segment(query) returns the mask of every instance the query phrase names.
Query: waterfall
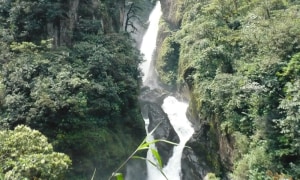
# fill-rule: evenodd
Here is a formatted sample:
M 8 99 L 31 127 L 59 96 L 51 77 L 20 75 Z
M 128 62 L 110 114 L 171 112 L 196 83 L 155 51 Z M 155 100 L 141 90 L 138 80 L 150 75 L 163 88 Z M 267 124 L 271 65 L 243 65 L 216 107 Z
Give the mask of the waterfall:
M 193 135 L 194 131 L 191 124 L 187 118 L 186 115 L 186 111 L 188 107 L 188 103 L 178 101 L 175 97 L 171 96 L 167 96 L 164 100 L 162 107 L 165 113 L 168 115 L 170 122 L 178 135 L 180 140 L 179 145 L 174 147 L 173 154 L 171 158 L 169 160 L 167 164 L 163 169 L 163 171 L 166 176 L 169 180 L 180 180 L 181 178 L 181 161 L 182 153 L 186 143 L 191 137 Z M 150 168 L 150 173 L 148 167 L 148 180 L 165 180 L 165 177 L 155 168 Z M 148 158 L 152 159 L 148 152 Z
M 143 85 L 146 86 L 146 85 L 150 87 L 150 88 L 157 87 L 155 83 L 153 81 L 153 71 L 154 69 L 152 61 L 153 55 L 156 48 L 156 42 L 159 26 L 159 21 L 162 14 L 160 2 L 158 0 L 157 2 L 149 17 L 149 22 L 148 20 L 149 25 L 143 37 L 140 49 L 140 51 L 144 56 L 144 61 L 140 66 L 141 69 L 144 75 L 143 78 Z
M 169 160 L 167 164 L 163 169 L 164 174 L 166 175 L 169 180 L 181 180 L 181 160 L 183 149 L 186 143 L 190 138 L 194 132 L 194 130 L 191 125 L 186 116 L 186 111 L 188 107 L 188 103 L 178 101 L 175 97 L 169 96 L 164 99 L 162 107 L 165 113 L 167 114 L 171 124 L 175 130 L 178 135 L 180 140 L 179 145 L 174 147 L 172 156 Z M 141 65 L 140 67 L 144 75 L 143 78 L 143 85 L 152 88 L 158 88 L 158 85 L 153 80 L 155 72 L 153 65 L 153 54 L 155 50 L 156 46 L 156 42 L 158 30 L 159 20 L 162 14 L 161 10 L 161 6 L 159 1 L 157 1 L 156 5 L 151 13 L 149 17 L 149 26 L 143 38 L 140 50 L 144 57 L 145 61 Z M 165 178 L 158 169 L 149 163 L 147 165 L 148 176 L 148 180 L 165 180 Z M 148 160 L 155 161 L 150 151 L 149 151 L 147 155 Z M 146 129 L 147 130 L 148 119 L 145 119 Z M 152 137 L 148 137 L 151 139 Z

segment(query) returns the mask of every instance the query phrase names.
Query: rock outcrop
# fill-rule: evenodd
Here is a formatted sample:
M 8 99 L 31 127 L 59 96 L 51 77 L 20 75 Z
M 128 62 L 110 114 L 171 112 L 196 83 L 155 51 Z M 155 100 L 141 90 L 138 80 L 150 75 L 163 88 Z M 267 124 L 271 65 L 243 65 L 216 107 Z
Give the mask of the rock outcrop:
M 148 131 L 150 132 L 155 128 L 156 128 L 153 134 L 154 139 L 162 139 L 170 141 L 175 143 L 179 143 L 179 138 L 174 129 L 170 123 L 170 122 L 167 115 L 158 104 L 150 103 L 148 105 L 148 112 L 149 122 Z M 173 152 L 174 145 L 168 143 L 162 142 L 157 142 L 156 145 L 158 151 L 162 159 L 163 164 L 166 165 L 171 156 L 172 156 Z
M 164 99 L 168 94 L 167 93 L 157 89 L 151 90 L 149 88 L 145 87 L 140 97 L 140 101 L 142 105 L 142 112 L 143 116 L 145 119 L 149 119 L 148 132 L 154 131 L 152 135 L 154 139 L 162 139 L 176 143 L 179 143 L 179 138 L 172 125 L 171 125 L 167 115 L 163 110 L 161 107 L 162 103 Z M 174 145 L 169 144 L 164 142 L 157 142 L 156 147 L 161 157 L 163 164 L 166 165 L 170 157 L 172 156 L 173 152 Z
M 119 32 L 123 29 L 123 25 L 125 18 L 125 0 L 116 0 L 104 1 L 92 0 L 88 1 L 72 0 L 67 0 L 59 4 L 59 6 L 63 7 L 64 11 L 61 15 L 57 15 L 53 20 L 47 22 L 47 26 L 46 29 L 48 38 L 53 38 L 53 44 L 55 47 L 64 46 L 71 46 L 73 39 L 75 35 L 75 31 L 88 31 L 96 33 L 100 30 L 107 34 L 108 33 L 114 33 Z

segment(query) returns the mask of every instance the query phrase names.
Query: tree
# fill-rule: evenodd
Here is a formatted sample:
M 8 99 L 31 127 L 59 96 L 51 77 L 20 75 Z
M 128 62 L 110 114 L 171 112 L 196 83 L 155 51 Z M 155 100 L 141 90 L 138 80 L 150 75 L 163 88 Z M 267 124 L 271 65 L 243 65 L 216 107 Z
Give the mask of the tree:
M 97 168 L 96 177 L 100 176 L 104 179 L 108 174 L 135 146 L 145 132 L 142 118 L 139 110 L 138 97 L 141 79 L 138 65 L 141 59 L 138 51 L 132 47 L 133 43 L 127 33 L 117 33 L 122 27 L 123 19 L 121 10 L 125 0 L 33 0 L 28 1 L 22 0 L 5 0 L 0 2 L 0 45 L 1 49 L 0 62 L 0 129 L 13 129 L 18 125 L 23 124 L 38 130 L 46 136 L 53 145 L 55 150 L 68 154 L 72 160 L 72 171 L 66 175 L 69 179 L 90 177 L 94 168 Z M 50 36 L 51 40 L 45 40 Z
M 300 117 L 300 80 L 299 82 L 300 74 L 300 53 L 296 53 L 291 59 L 286 66 L 282 68 L 282 72 L 277 73 L 281 81 L 285 83 L 283 90 L 284 92 L 284 96 L 281 100 L 278 108 L 281 112 L 282 118 L 274 120 L 276 124 L 279 129 L 280 133 L 277 137 L 278 141 L 278 146 L 275 150 L 276 155 L 283 163 L 288 172 L 295 177 L 300 177 L 299 160 L 300 153 L 299 149 L 300 145 L 300 133 L 299 129 Z
M 46 41 L 44 46 L 35 44 L 31 42 L 12 43 L 10 47 L 14 54 L 10 61 L 4 64 L 1 69 L 0 103 L 1 101 L 0 127 L 12 129 L 19 124 L 24 124 L 36 129 L 45 134 L 56 150 L 67 153 L 73 160 L 71 173 L 77 173 L 73 176 L 89 176 L 94 168 L 97 167 L 96 178 L 100 173 L 102 177 L 113 168 L 129 153 L 144 132 L 144 127 L 138 105 L 139 82 L 140 78 L 138 66 L 140 59 L 139 55 L 132 47 L 129 38 L 120 34 L 112 34 L 108 35 L 86 35 L 84 41 L 74 43 L 73 49 L 60 48 L 53 49 L 47 48 Z
M 63 179 L 64 175 L 67 171 L 71 164 L 71 161 L 68 156 L 62 153 L 54 152 L 52 145 L 47 142 L 47 138 L 37 130 L 33 130 L 23 125 L 21 125 L 16 127 L 13 131 L 9 130 L 0 131 L 0 173 L 4 174 L 4 178 L 9 180 L 16 179 L 26 179 L 24 178 L 33 179 L 47 179 L 52 180 Z
M 135 19 L 139 20 L 139 19 L 137 15 L 137 11 L 142 9 L 138 7 L 134 2 L 129 2 L 131 3 L 128 3 L 129 8 L 126 14 L 125 27 L 125 31 L 128 32 L 129 28 L 131 33 L 135 33 L 138 29 L 135 27 L 134 22 Z

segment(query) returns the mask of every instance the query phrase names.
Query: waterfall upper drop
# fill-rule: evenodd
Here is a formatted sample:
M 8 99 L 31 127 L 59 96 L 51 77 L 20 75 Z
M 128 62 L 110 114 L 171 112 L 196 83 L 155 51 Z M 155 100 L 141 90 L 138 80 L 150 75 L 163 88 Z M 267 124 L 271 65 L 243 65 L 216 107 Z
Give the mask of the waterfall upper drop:
M 143 78 L 143 82 L 145 86 L 146 85 L 150 86 L 149 79 L 150 76 L 151 78 L 151 74 L 149 74 L 150 70 L 154 66 L 150 63 L 152 62 L 153 54 L 156 48 L 156 42 L 159 26 L 159 21 L 162 14 L 160 1 L 157 1 L 157 2 L 154 8 L 149 17 L 149 26 L 143 38 L 142 43 L 140 48 L 140 52 L 144 55 L 144 60 L 145 60 L 140 66 L 141 69 L 144 74 Z

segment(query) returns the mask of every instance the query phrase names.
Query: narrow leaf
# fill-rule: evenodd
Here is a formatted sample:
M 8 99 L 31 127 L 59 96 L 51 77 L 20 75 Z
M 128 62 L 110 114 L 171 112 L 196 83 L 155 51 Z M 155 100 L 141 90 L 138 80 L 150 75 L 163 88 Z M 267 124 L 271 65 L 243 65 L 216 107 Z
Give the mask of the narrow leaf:
M 118 180 L 124 180 L 123 175 L 122 173 L 115 173 L 114 175 L 117 179 Z
M 176 146 L 180 144 L 176 143 L 166 140 L 162 139 L 156 139 L 150 142 L 147 143 L 152 144 L 158 142 L 164 142 L 169 144 L 176 145 Z
M 157 142 L 163 142 L 173 145 L 177 146 L 180 144 L 176 143 L 163 139 L 157 139 L 149 142 L 147 143 L 149 144 L 153 144 Z M 184 147 L 190 148 L 192 147 L 186 146 Z
M 95 175 L 96 171 L 96 169 L 95 167 L 91 180 L 94 180 Z M 1 180 L 1 179 L 0 178 L 0 180 Z
M 149 147 L 149 143 L 146 142 L 142 144 L 137 148 L 138 152 L 140 150 L 148 149 Z
M 153 162 L 146 158 L 138 156 L 134 156 L 131 158 L 141 159 L 147 161 L 152 165 L 157 168 L 160 172 L 165 178 L 167 180 L 168 180 L 167 176 L 165 174 L 162 170 L 162 168 L 159 168 L 156 163 Z
M 152 149 L 151 147 L 151 151 L 153 155 L 157 161 L 160 168 L 162 168 L 163 165 L 162 162 L 161 158 L 157 150 L 156 149 Z
M 140 159 L 145 160 L 145 158 L 140 156 L 132 156 L 133 159 Z
M 146 159 L 149 163 L 156 167 L 160 172 L 166 179 L 167 180 L 168 180 L 167 176 L 165 174 L 162 170 L 162 169 L 157 167 L 157 165 L 153 162 L 147 159 Z
M 162 122 L 162 121 L 158 123 L 153 130 L 149 133 L 147 134 L 151 134 L 149 135 L 153 134 L 153 133 L 158 127 Z

